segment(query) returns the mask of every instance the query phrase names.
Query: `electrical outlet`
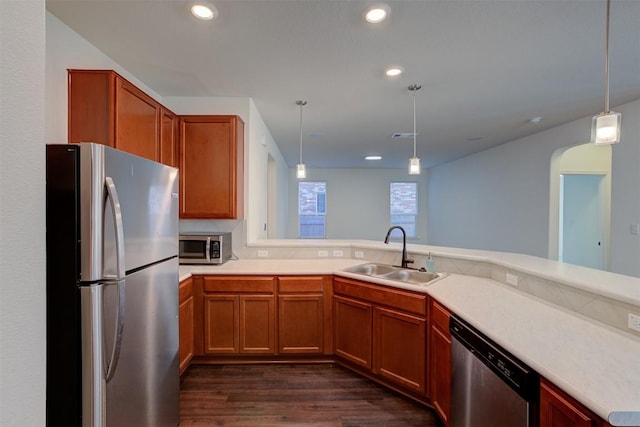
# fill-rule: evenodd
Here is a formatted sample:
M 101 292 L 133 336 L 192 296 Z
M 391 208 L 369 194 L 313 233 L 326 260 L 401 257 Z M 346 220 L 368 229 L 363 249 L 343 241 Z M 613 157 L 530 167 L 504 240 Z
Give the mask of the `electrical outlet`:
M 514 286 L 518 286 L 518 280 L 519 280 L 518 276 L 514 274 L 506 273 L 506 283 L 511 285 Z
M 628 327 L 633 330 L 639 332 L 640 332 L 640 315 L 636 315 L 631 313 L 628 313 Z
M 329 254 L 328 250 L 318 250 L 318 254 L 317 252 L 318 257 L 328 257 L 329 255 Z
M 265 258 L 269 256 L 269 254 L 268 250 L 258 250 L 257 252 L 257 256 L 263 258 Z
M 361 251 L 358 250 L 354 251 L 354 257 L 358 259 L 363 259 L 365 258 L 364 251 Z
M 343 250 L 333 250 L 332 255 L 334 257 L 343 257 L 344 255 L 344 254 Z

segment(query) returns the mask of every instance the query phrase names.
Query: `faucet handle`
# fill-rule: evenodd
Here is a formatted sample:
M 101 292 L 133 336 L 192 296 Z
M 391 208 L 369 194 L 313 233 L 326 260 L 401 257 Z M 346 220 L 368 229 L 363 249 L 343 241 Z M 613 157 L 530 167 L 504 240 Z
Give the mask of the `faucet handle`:
M 407 259 L 404 261 L 408 264 L 412 264 L 416 261 L 413 259 Z

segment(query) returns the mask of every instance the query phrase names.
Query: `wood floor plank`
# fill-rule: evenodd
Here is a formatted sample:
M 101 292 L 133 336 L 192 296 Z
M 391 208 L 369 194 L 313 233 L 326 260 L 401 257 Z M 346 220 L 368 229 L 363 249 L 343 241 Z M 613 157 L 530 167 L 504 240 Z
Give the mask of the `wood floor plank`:
M 432 410 L 382 387 L 339 366 L 327 364 L 309 365 L 284 364 L 280 365 L 193 365 L 182 377 L 180 402 L 181 416 L 180 427 L 220 426 L 229 427 L 382 427 L 441 427 L 440 422 Z

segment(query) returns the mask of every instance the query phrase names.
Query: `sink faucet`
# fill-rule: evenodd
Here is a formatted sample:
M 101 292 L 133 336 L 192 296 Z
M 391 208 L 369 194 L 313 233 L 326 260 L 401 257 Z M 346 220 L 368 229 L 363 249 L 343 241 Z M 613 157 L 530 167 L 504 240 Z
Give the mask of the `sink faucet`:
M 403 238 L 403 244 L 402 255 L 401 268 L 408 268 L 408 264 L 415 261 L 407 258 L 406 244 L 406 233 L 403 227 L 399 226 L 393 226 L 388 229 L 384 242 L 386 244 L 388 244 L 391 233 L 394 229 L 398 229 L 402 232 Z

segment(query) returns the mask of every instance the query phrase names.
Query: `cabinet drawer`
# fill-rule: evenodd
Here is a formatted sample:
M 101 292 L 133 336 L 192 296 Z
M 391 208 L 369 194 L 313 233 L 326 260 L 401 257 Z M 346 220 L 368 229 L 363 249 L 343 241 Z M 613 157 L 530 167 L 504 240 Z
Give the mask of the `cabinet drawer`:
M 433 324 L 437 325 L 437 327 L 441 329 L 442 332 L 446 332 L 448 337 L 449 331 L 449 320 L 450 314 L 448 310 L 444 306 L 440 305 L 436 300 L 432 300 L 432 306 L 431 317 Z
M 295 293 L 306 292 L 323 293 L 324 277 L 312 276 L 292 276 L 290 277 L 279 277 L 278 282 L 278 289 L 280 293 Z
M 214 277 L 204 277 L 204 292 L 242 293 L 273 293 L 275 289 L 275 278 L 271 277 L 257 276 L 218 276 Z
M 382 305 L 399 309 L 404 311 L 421 315 L 426 317 L 427 313 L 427 296 L 422 294 L 391 288 L 343 278 L 336 278 L 334 281 L 334 293 L 341 294 L 354 297 Z

